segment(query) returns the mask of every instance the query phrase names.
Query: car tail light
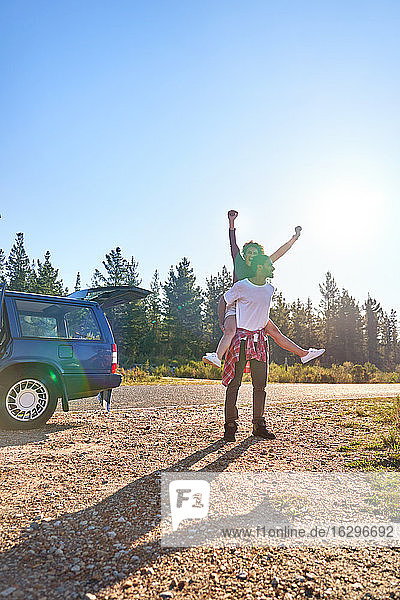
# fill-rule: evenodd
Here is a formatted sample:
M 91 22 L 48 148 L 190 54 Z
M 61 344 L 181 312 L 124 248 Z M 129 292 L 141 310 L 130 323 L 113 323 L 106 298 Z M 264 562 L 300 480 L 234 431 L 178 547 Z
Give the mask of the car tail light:
M 112 347 L 112 363 L 111 372 L 112 374 L 116 373 L 117 367 L 117 348 L 116 344 L 113 344 Z

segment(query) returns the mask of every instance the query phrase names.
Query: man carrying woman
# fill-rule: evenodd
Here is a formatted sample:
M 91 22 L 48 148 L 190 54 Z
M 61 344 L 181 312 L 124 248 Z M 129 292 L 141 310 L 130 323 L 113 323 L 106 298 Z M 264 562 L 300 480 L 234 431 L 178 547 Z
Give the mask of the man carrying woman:
M 253 262 L 256 255 L 264 255 L 264 250 L 262 246 L 255 242 L 251 241 L 245 244 L 243 248 L 243 258 L 236 241 L 236 232 L 234 224 L 239 212 L 232 210 L 228 211 L 229 227 L 229 238 L 234 270 L 233 273 L 233 283 L 250 278 L 255 274 Z M 218 345 L 216 352 L 208 353 L 202 358 L 204 362 L 221 368 L 221 359 L 229 348 L 235 335 L 237 327 L 236 308 L 235 301 L 227 306 L 222 296 L 218 308 L 219 320 L 223 335 Z M 299 354 L 299 347 L 281 333 L 274 323 L 271 320 L 271 325 L 274 330 L 274 336 L 271 335 L 277 344 L 286 350 L 293 352 L 299 356 L 303 363 L 316 358 L 315 349 L 311 348 L 307 351 L 302 350 Z M 295 234 L 284 244 L 269 257 L 272 263 L 282 257 L 293 245 L 300 236 L 301 226 L 295 227 Z
M 240 254 L 236 241 L 234 223 L 238 213 L 234 211 L 229 211 L 230 237 L 231 251 L 234 264 L 234 285 L 221 298 L 219 304 L 220 325 L 224 332 L 216 353 L 207 353 L 202 361 L 221 367 L 221 357 L 226 353 L 222 382 L 226 387 L 224 440 L 235 441 L 238 413 L 236 406 L 237 398 L 245 366 L 249 360 L 253 387 L 253 435 L 267 439 L 274 439 L 275 435 L 267 430 L 264 417 L 265 400 L 266 394 L 265 390 L 268 374 L 268 343 L 267 336 L 270 335 L 279 346 L 296 354 L 305 363 L 323 354 L 326 349 L 313 349 L 305 350 L 286 337 L 269 318 L 270 304 L 275 288 L 266 280 L 273 277 L 273 262 L 282 256 L 300 236 L 301 227 L 296 227 L 296 234 L 270 257 L 264 255 L 263 248 L 254 242 L 250 242 L 243 247 L 244 259 Z M 222 324 L 220 319 L 224 314 L 224 319 Z

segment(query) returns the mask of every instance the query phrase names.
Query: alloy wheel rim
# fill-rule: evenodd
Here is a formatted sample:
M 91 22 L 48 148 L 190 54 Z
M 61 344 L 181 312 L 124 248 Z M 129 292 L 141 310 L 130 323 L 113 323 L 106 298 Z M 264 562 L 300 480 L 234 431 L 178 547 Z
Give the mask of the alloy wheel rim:
M 25 379 L 19 381 L 12 386 L 8 392 L 6 398 L 6 409 L 9 415 L 14 419 L 18 421 L 28 421 L 36 419 L 41 416 L 48 405 L 49 401 L 49 395 L 46 386 L 40 381 L 32 379 Z

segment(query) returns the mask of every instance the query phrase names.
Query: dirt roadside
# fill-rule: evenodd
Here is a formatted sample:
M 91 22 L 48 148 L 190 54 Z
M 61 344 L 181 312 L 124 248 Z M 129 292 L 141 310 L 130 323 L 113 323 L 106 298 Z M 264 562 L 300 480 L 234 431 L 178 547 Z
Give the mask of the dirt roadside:
M 161 470 L 255 471 L 275 470 L 316 471 L 340 471 L 349 469 L 349 455 L 339 451 L 367 433 L 365 428 L 343 427 L 343 401 L 297 402 L 274 402 L 268 410 L 268 419 L 278 438 L 270 442 L 250 437 L 251 417 L 248 399 L 240 403 L 240 430 L 236 443 L 224 444 L 221 440 L 222 406 L 188 406 L 118 411 L 109 418 L 102 413 L 57 413 L 44 429 L 36 432 L 1 432 L 0 444 L 1 516 L 0 543 L 0 598 L 31 600 L 63 598 L 79 599 L 164 598 L 187 599 L 314 598 L 379 600 L 400 599 L 400 549 L 244 549 L 203 549 L 163 550 L 160 546 L 159 474 Z M 372 423 L 367 428 L 371 437 L 378 431 Z
M 155 383 L 150 385 L 136 385 L 122 386 L 114 390 L 112 396 L 112 406 L 114 410 L 124 410 L 130 408 L 141 408 L 190 405 L 195 406 L 223 402 L 225 391 L 220 381 L 211 382 L 207 380 L 188 380 L 184 381 L 176 379 L 173 385 Z M 400 394 L 400 384 L 294 384 L 268 383 L 268 404 L 284 401 L 308 401 L 338 399 L 353 399 L 367 397 L 394 397 Z M 70 406 L 71 411 L 92 411 L 98 409 L 98 402 L 95 397 L 71 401 Z M 241 388 L 240 394 L 243 399 L 251 401 L 252 387 L 250 383 L 244 383 Z M 61 412 L 60 405 L 57 411 Z

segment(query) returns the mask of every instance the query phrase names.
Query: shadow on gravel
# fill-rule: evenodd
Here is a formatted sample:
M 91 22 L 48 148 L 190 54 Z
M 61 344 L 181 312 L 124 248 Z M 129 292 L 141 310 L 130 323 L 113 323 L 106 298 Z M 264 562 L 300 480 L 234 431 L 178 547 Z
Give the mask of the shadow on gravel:
M 0 448 L 5 447 L 20 446 L 28 444 L 46 440 L 49 434 L 81 427 L 78 425 L 63 425 L 49 424 L 40 429 L 23 431 L 19 430 L 0 430 Z
M 74 513 L 67 513 L 55 520 L 33 524 L 25 531 L 23 540 L 0 556 L 0 593 L 12 587 L 17 588 L 12 593 L 12 599 L 35 600 L 41 598 L 52 599 L 61 597 L 74 599 L 83 598 L 86 592 L 95 593 L 133 574 L 138 570 L 149 566 L 162 555 L 183 551 L 179 549 L 160 549 L 160 478 L 162 472 L 189 471 L 198 462 L 211 453 L 224 448 L 224 440 L 219 440 L 164 469 L 160 469 L 134 481 L 111 496 L 87 509 Z M 252 445 L 260 441 L 250 436 L 220 456 L 201 471 L 223 471 Z M 140 538 L 149 534 L 149 538 L 138 543 Z M 132 545 L 136 546 L 132 550 L 128 550 Z

